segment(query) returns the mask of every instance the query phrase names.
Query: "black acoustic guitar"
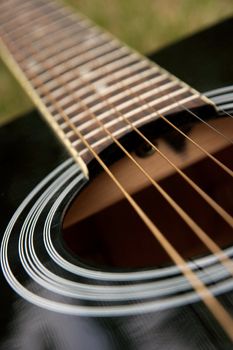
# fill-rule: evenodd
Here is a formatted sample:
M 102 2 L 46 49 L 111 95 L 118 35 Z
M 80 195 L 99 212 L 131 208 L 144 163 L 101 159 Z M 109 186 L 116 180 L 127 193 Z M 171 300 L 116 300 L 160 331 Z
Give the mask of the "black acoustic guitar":
M 233 163 L 232 159 L 233 121 L 233 81 L 232 47 L 233 20 L 227 21 L 146 58 L 129 48 L 82 16 L 76 14 L 52 1 L 38 0 L 11 0 L 0 2 L 0 45 L 2 58 L 34 102 L 37 109 L 0 129 L 1 190 L 1 276 L 0 349 L 40 350 L 51 349 L 79 350 L 130 349 L 189 350 L 208 349 L 233 349 L 233 217 Z

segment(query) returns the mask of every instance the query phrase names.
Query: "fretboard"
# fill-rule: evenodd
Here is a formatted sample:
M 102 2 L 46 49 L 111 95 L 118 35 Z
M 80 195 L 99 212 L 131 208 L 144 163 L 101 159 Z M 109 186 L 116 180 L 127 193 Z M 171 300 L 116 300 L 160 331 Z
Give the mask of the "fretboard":
M 87 19 L 51 1 L 41 0 L 0 0 L 0 19 L 1 51 L 5 61 L 27 91 L 51 126 L 73 155 L 80 158 L 87 164 L 93 156 L 77 134 L 76 129 L 98 154 L 113 142 L 101 125 L 105 126 L 114 137 L 120 138 L 131 130 L 130 123 L 138 127 L 155 120 L 162 115 L 166 116 L 179 110 L 183 106 L 190 109 L 209 103 L 199 93 L 138 53 L 124 45 L 103 30 L 95 26 Z

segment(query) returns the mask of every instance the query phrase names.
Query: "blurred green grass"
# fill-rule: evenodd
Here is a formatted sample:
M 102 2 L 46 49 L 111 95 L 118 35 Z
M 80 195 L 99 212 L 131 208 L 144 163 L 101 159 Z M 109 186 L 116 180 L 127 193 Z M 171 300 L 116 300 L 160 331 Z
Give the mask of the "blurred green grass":
M 82 12 L 96 22 L 96 23 L 110 31 L 123 41 L 143 53 L 147 53 L 166 45 L 187 35 L 233 14 L 233 0 L 64 0 L 65 3 Z M 5 67 L 0 60 L 0 124 L 4 123 L 14 117 L 32 108 L 31 102 Z

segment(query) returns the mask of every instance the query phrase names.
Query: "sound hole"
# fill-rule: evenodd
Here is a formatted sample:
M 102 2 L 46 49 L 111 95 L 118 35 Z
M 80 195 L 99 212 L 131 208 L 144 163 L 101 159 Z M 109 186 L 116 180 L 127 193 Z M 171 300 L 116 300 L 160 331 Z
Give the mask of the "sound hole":
M 154 237 L 134 211 L 127 201 L 122 199 L 80 220 L 80 209 L 81 203 L 78 197 L 66 214 L 63 226 L 63 238 L 67 249 L 80 259 L 89 264 L 102 267 L 134 269 L 161 266 L 171 264 L 169 257 Z M 176 249 L 187 259 L 192 259 L 201 255 L 209 253 L 204 246 L 187 225 L 167 203 L 161 195 L 151 186 L 147 186 L 133 194 L 134 198 Z M 223 247 L 232 244 L 232 230 L 219 215 L 176 173 L 159 180 L 160 184 L 172 197 L 216 243 Z M 203 159 L 184 169 L 186 174 L 191 178 L 207 193 L 232 215 L 233 201 L 232 191 L 233 187 L 232 181 L 219 167 L 213 167 L 211 161 L 207 159 Z M 228 147 L 217 154 L 218 158 L 228 163 L 232 152 L 232 147 Z M 76 222 L 69 223 L 69 212 L 75 211 L 71 208 L 75 206 Z M 103 186 L 102 191 L 102 196 L 106 196 L 109 189 Z M 96 197 L 94 201 L 100 201 L 101 197 Z M 85 198 L 85 189 L 81 198 Z M 90 187 L 94 185 L 94 180 Z

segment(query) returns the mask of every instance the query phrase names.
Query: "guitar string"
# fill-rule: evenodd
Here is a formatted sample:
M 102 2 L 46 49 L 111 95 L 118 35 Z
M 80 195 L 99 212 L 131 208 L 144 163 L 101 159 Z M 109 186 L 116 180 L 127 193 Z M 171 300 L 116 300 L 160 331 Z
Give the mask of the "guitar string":
M 186 216 L 184 215 L 186 214 L 182 213 L 181 208 L 178 208 L 182 214 L 180 215 L 184 218 Z M 195 227 L 194 230 L 195 231 L 197 231 L 197 228 L 196 227 L 193 222 L 191 223 L 192 227 Z M 217 248 L 219 247 L 214 246 L 214 251 L 216 254 L 216 251 L 220 250 Z M 177 204 L 173 202 L 173 206 L 174 208 L 174 204 Z M 232 217 L 231 219 L 231 226 L 232 224 Z M 211 250 L 213 253 L 213 246 Z M 187 222 L 187 216 L 185 221 Z M 189 222 L 189 227 L 190 225 L 190 220 Z M 106 102 L 105 100 L 104 102 Z M 101 123 L 100 125 L 102 125 Z M 212 243 L 214 243 L 213 241 Z M 217 253 L 219 253 L 218 251 Z M 51 67 L 50 68 L 51 70 Z M 171 201 L 171 198 L 170 199 Z M 210 247 L 210 244 L 209 245 Z
M 188 108 L 185 107 L 187 106 L 182 105 L 182 106 L 186 111 L 192 115 L 197 119 L 207 126 L 215 132 L 224 138 L 228 143 L 233 144 L 233 140 L 232 140 L 221 132 L 218 128 L 215 127 L 210 124 L 205 120 Z
M 222 108 L 220 107 L 218 107 L 219 110 L 223 112 L 225 113 L 223 114 L 225 114 L 231 118 L 233 119 L 233 115 Z
M 166 117 L 162 114 L 158 112 L 159 117 L 162 119 L 169 125 L 187 139 L 193 144 L 208 157 L 220 167 L 227 173 L 232 177 L 233 177 L 233 171 L 211 154 L 205 149 L 195 141 L 183 131 L 174 124 Z M 181 111 L 183 107 L 179 102 L 180 101 L 174 101 L 178 104 L 177 105 L 181 107 Z M 150 108 L 154 110 L 154 107 L 148 102 L 147 104 Z M 164 92 L 162 92 L 163 97 L 164 96 Z M 146 81 L 145 84 L 147 84 Z M 171 97 L 172 99 L 174 98 L 172 97 Z
M 208 123 L 194 113 L 193 114 L 193 115 L 204 123 L 217 132 L 221 135 L 227 140 L 232 143 L 232 141 L 224 135 L 218 130 L 215 128 L 214 128 Z M 47 5 L 53 5 L 55 4 L 52 2 L 48 3 L 50 4 L 46 3 L 42 4 L 38 4 L 36 8 L 33 9 L 33 8 L 29 10 L 33 13 L 34 11 L 38 11 L 38 9 L 42 8 Z M 22 10 L 22 6 L 31 5 L 30 1 L 29 3 L 20 4 L 20 10 Z M 62 10 L 59 7 L 55 8 L 54 9 L 54 5 L 52 8 L 56 14 L 56 11 Z M 9 24 L 9 20 L 7 23 Z M 189 110 L 188 108 L 187 110 Z M 46 14 L 47 16 L 47 13 Z M 24 24 L 25 26 L 25 23 Z M 185 109 L 185 106 L 184 107 Z
M 169 120 L 165 117 L 163 115 L 159 114 L 160 117 L 173 128 L 180 133 L 197 147 L 209 157 L 217 164 L 221 167 L 231 176 L 233 176 L 233 171 L 232 171 L 226 166 L 212 155 L 202 147 L 199 145 L 192 139 Z M 179 107 L 184 107 L 182 104 L 173 97 L 171 97 Z M 146 102 L 148 106 L 150 106 L 153 108 L 150 104 L 149 102 Z M 150 84 L 150 82 L 148 81 L 143 84 Z M 109 36 L 107 35 L 111 36 L 108 32 L 106 35 Z M 224 137 L 225 139 L 225 135 L 221 135 Z M 113 39 L 116 41 L 116 40 L 114 37 Z M 141 55 L 137 53 L 139 56 Z M 165 93 L 161 94 L 164 95 L 164 94 Z M 218 132 L 217 129 L 216 132 Z
M 76 130 L 76 127 L 74 125 L 74 130 Z
M 207 126 L 224 138 L 228 141 L 228 142 L 233 144 L 233 141 L 231 140 L 225 135 L 215 127 L 214 127 L 200 117 L 195 113 L 178 101 L 173 97 L 172 97 L 175 102 L 180 104 L 183 108 L 184 109 L 191 114 L 196 118 L 201 121 Z M 61 11 L 63 9 L 58 7 L 57 6 L 57 11 Z M 50 5 L 55 5 L 55 4 L 51 2 Z M 85 19 L 88 24 L 89 20 L 88 23 L 86 18 L 85 17 Z M 37 8 L 34 10 L 38 10 Z M 55 8 L 55 12 L 56 14 L 56 10 Z M 56 24 L 56 21 L 55 22 Z M 24 24 L 25 26 L 25 23 Z
M 233 144 L 233 140 L 230 139 L 219 130 L 211 125 L 206 121 L 202 119 L 202 118 L 178 101 L 176 100 L 174 96 L 170 97 L 188 112 L 194 116 L 197 119 L 201 121 L 208 127 L 225 139 L 230 143 Z M 156 66 L 153 61 L 152 61 L 146 57 L 145 57 L 135 50 L 133 48 L 129 47 L 131 51 L 135 53 L 150 64 L 150 66 Z M 81 19 L 94 26 L 94 23 L 87 17 L 81 13 L 76 17 Z M 110 38 L 109 39 L 114 41 L 117 43 L 121 43 L 121 41 L 116 39 L 111 33 L 100 27 L 103 31 L 106 31 L 106 36 Z M 159 66 L 157 66 L 160 70 L 161 72 L 168 73 L 166 70 Z M 181 83 L 184 83 L 178 79 L 175 76 L 175 79 Z M 147 80 L 146 83 L 150 84 L 150 81 Z M 233 176 L 233 172 L 231 172 L 232 177 Z M 123 43 L 121 44 L 125 45 L 127 44 Z M 168 75 L 172 76 L 171 74 Z M 164 94 L 165 93 L 161 94 L 164 95 Z M 147 103 L 146 100 L 145 103 Z
M 160 154 L 160 156 L 164 158 L 191 186 L 203 199 L 207 201 L 210 206 L 233 228 L 233 220 L 232 216 L 228 213 L 219 205 L 205 192 L 195 183 L 180 169 L 162 152 L 143 134 L 139 130 L 121 111 L 117 110 L 112 103 L 108 102 L 108 104 L 111 108 L 115 109 L 116 113 L 145 141 L 149 146 Z M 147 102 L 142 98 L 138 94 L 133 92 L 131 88 L 125 85 L 123 80 L 120 83 L 122 87 L 126 92 L 130 92 L 130 95 L 135 96 L 145 103 Z M 108 72 L 107 67 L 102 68 L 109 74 L 115 75 L 114 73 Z M 101 100 L 106 103 L 106 99 L 105 99 L 100 95 Z M 74 91 L 71 90 L 72 95 L 75 97 Z M 77 76 L 78 79 L 81 79 L 81 76 Z M 86 85 L 87 83 L 83 79 L 82 80 Z M 95 93 L 95 88 L 92 86 L 92 88 Z M 155 108 L 152 109 L 157 112 Z
M 168 92 L 167 95 L 180 107 L 181 111 L 184 110 L 186 111 L 200 121 L 209 128 L 220 136 L 224 138 L 228 143 L 233 144 L 233 142 L 229 137 L 224 134 L 218 129 L 210 124 L 199 116 L 193 111 L 191 110 L 173 96 Z M 233 173 L 229 168 L 227 172 L 231 175 L 233 175 Z M 143 84 L 149 86 L 150 83 L 151 82 L 147 81 Z M 164 91 L 161 91 L 162 96 L 166 96 L 165 95 Z M 144 102 L 146 103 L 150 106 L 150 102 L 147 103 L 146 101 Z M 138 98 L 142 99 L 140 95 L 138 95 Z M 171 122 L 167 119 L 166 117 L 167 122 Z M 151 106 L 152 109 L 155 109 L 153 108 L 155 107 Z M 175 128 L 176 126 L 172 123 Z M 187 133 L 186 136 L 188 137 Z M 157 88 L 160 89 L 160 87 Z M 160 116 L 162 115 L 160 114 L 159 114 Z
M 205 299 L 204 302 L 207 306 L 212 312 L 214 315 L 214 308 L 217 312 L 217 317 L 215 313 L 215 316 L 221 325 L 225 330 L 228 335 L 231 339 L 232 341 L 231 332 L 230 334 L 231 324 L 229 328 L 229 322 L 232 321 L 229 317 L 229 315 L 219 302 L 214 298 L 214 301 L 212 294 L 209 295 L 209 291 L 207 287 L 207 295 L 208 295 L 210 299 Z M 86 146 L 89 145 L 89 149 L 93 151 L 95 154 L 95 152 L 89 144 L 85 142 L 87 140 L 83 139 L 83 142 L 86 143 Z M 196 284 L 192 277 L 190 281 L 191 282 L 196 286 Z M 206 290 L 204 290 L 203 295 L 204 297 L 206 294 Z M 156 227 L 154 233 L 158 233 L 156 229 Z M 150 221 L 149 219 L 149 224 L 147 220 L 147 222 L 148 226 L 149 225 Z M 101 160 L 100 159 L 97 154 L 96 154 L 99 160 Z M 200 291 L 200 296 L 202 296 L 202 294 Z M 77 131 L 75 127 L 74 125 L 74 127 L 77 133 Z M 80 134 L 80 137 L 82 137 L 82 134 Z M 139 214 L 140 212 L 140 207 L 139 209 Z M 104 166 L 105 170 L 107 169 Z M 69 123 L 69 118 L 68 121 Z M 195 273 L 194 276 L 195 278 Z
M 222 212 L 220 213 L 223 214 L 227 222 L 231 225 L 232 225 L 232 218 L 228 215 L 226 215 L 228 214 L 223 212 L 225 211 L 220 209 L 219 211 L 219 205 L 217 208 L 217 212 L 218 211 Z M 214 204 L 215 208 L 216 210 L 216 204 Z M 117 111 L 118 115 L 120 112 Z M 101 98 L 103 97 L 101 96 L 100 96 Z M 104 102 L 106 102 L 105 99 Z M 210 203 L 210 200 L 209 201 Z M 213 205 L 212 206 L 213 208 Z
M 201 121 L 208 127 L 218 134 L 230 143 L 233 144 L 233 140 L 230 139 L 219 130 L 211 125 L 206 121 L 204 120 L 199 116 L 181 103 L 179 103 L 180 105 L 190 113 L 197 119 Z M 91 23 L 93 26 L 93 24 L 86 16 L 81 14 L 80 17 L 81 18 L 87 23 Z M 111 35 L 111 33 L 106 32 L 107 37 L 108 37 L 114 41 L 117 42 L 116 38 L 115 37 Z M 141 54 L 131 48 L 130 48 L 131 50 L 140 56 L 145 59 Z M 147 59 L 148 62 L 153 64 L 154 63 Z M 166 72 L 160 67 L 159 67 L 161 71 L 162 71 Z M 175 102 L 177 102 L 175 99 L 175 97 L 172 97 Z M 233 172 L 232 173 L 233 175 Z
M 90 112 L 87 106 L 83 103 L 82 99 L 75 95 L 74 97 L 74 92 L 65 86 L 68 94 L 73 95 L 76 102 L 80 104 L 84 110 L 89 111 L 92 117 L 98 124 L 111 138 L 117 145 L 125 154 L 139 169 L 147 178 L 150 182 L 159 192 L 164 198 L 181 217 L 185 222 L 194 232 L 202 242 L 222 263 L 229 271 L 233 275 L 233 263 L 229 258 L 221 249 L 201 228 L 170 196 L 145 170 L 126 149 L 122 145 L 103 123 L 96 118 L 95 114 Z M 229 214 L 229 223 L 232 228 L 233 226 L 233 219 Z M 114 108 L 112 105 L 102 98 L 109 108 Z M 60 76 L 61 83 L 65 85 Z M 95 91 L 94 86 L 92 91 Z M 85 83 L 85 81 L 82 82 Z
M 196 115 L 190 111 L 195 117 L 200 119 L 201 120 L 207 125 L 209 124 L 207 123 Z M 217 130 L 210 125 L 209 125 L 211 128 L 220 134 L 222 133 L 218 132 L 218 130 Z M 230 140 L 229 139 L 225 137 L 230 143 L 232 141 Z M 183 107 L 186 109 L 186 108 L 184 105 Z M 223 133 L 222 136 L 224 137 Z M 188 108 L 187 110 L 189 110 Z
M 233 141 L 219 130 L 215 125 L 215 127 L 210 124 L 205 120 L 203 119 L 198 115 L 185 106 L 184 104 L 177 100 L 174 96 L 170 96 L 169 92 L 168 94 L 166 95 L 171 97 L 169 98 L 172 98 L 176 104 L 180 106 L 190 114 L 207 126 L 209 128 L 220 136 L 224 138 L 227 142 L 233 144 Z M 58 65 L 56 62 L 56 67 L 61 65 L 62 63 L 63 62 L 59 63 L 58 61 Z M 76 45 L 72 48 L 76 48 L 77 49 Z M 49 57 L 49 58 L 53 57 L 53 55 Z
M 222 328 L 231 340 L 233 343 L 232 327 L 233 329 L 233 320 L 231 316 L 205 285 L 189 267 L 186 262 L 170 243 L 157 227 L 146 214 L 125 189 L 95 151 L 76 127 L 69 119 L 64 110 L 58 105 L 56 100 L 51 95 L 44 85 L 44 89 L 52 103 L 54 103 L 56 107 L 63 117 L 89 150 L 101 166 L 112 180 L 141 219 L 161 245 L 187 279 L 208 309 L 219 323 Z
M 100 99 L 109 107 L 114 109 L 115 110 L 117 114 L 121 116 L 121 118 L 129 120 L 122 113 L 116 109 L 112 103 L 110 103 L 100 95 Z M 230 226 L 233 227 L 233 218 L 228 213 L 223 210 L 220 210 L 220 214 L 222 214 L 224 219 L 225 219 Z M 209 201 L 207 202 L 211 202 L 212 207 L 214 207 L 219 213 L 219 208 L 222 209 L 219 205 L 215 202 L 209 197 Z M 83 104 L 83 103 L 82 99 L 75 95 L 73 90 L 69 89 L 68 94 L 73 96 L 75 101 L 76 97 L 79 99 L 79 103 Z M 103 123 L 100 123 L 100 122 L 96 116 L 92 113 L 91 113 L 93 118 L 97 121 L 100 126 L 106 131 L 106 129 Z M 81 80 L 83 84 L 87 85 L 86 81 L 79 76 L 76 77 Z M 86 110 L 90 113 L 88 107 L 84 104 Z M 133 123 L 129 121 L 129 124 L 132 129 Z M 182 175 L 184 175 L 184 178 L 188 178 L 187 177 L 181 170 Z M 164 158 L 168 158 L 161 152 L 160 152 Z M 200 191 L 201 189 L 197 186 L 194 186 L 196 191 L 196 188 L 199 188 Z M 149 139 L 143 138 L 147 140 L 146 141 L 148 144 Z M 95 93 L 95 89 L 93 86 L 92 89 Z M 122 81 L 121 85 L 124 89 L 123 83 Z M 115 137 L 113 141 L 117 142 Z M 173 162 L 169 161 L 171 165 L 171 162 L 173 166 Z M 114 136 L 111 133 L 110 137 Z M 189 177 L 188 179 L 192 182 L 192 181 Z M 114 76 L 114 73 L 111 74 Z M 63 84 L 65 86 L 64 81 Z M 138 130 L 136 127 L 134 128 Z M 105 71 L 107 70 L 106 68 Z M 198 193 L 200 192 L 199 190 Z
M 9 33 L 16 32 L 17 34 L 18 29 L 26 27 L 34 20 L 38 21 L 49 16 L 49 12 L 56 15 L 62 15 L 62 17 L 55 20 L 53 19 L 54 23 L 62 21 L 72 16 L 71 13 L 67 13 L 64 9 L 51 1 L 45 2 L 41 4 L 37 3 L 35 8 L 32 1 L 29 1 L 27 5 L 24 2 L 24 7 L 29 7 L 29 9 L 26 9 L 27 13 L 25 12 L 21 13 L 23 9 L 23 3 L 20 1 L 18 5 L 14 2 L 14 7 L 15 15 L 16 16 L 12 17 L 12 9 L 10 9 L 7 18 L 6 17 L 7 14 L 5 9 L 5 14 L 0 14 L 1 17 L 4 17 L 4 25 L 9 25 L 9 23 L 13 22 L 13 25 Z M 23 22 L 21 18 L 26 14 L 27 18 L 28 16 L 27 20 L 23 20 Z M 15 17 L 18 21 L 17 26 L 15 26 Z M 42 12 L 44 7 L 46 7 L 47 11 Z M 40 15 L 34 15 L 39 11 Z M 2 10 L 2 3 L 1 8 Z
M 191 142 L 203 152 L 209 157 L 217 164 L 221 167 L 231 176 L 233 176 L 233 172 L 221 162 L 208 152 L 202 147 L 199 145 L 186 134 L 178 128 L 166 118 L 163 115 L 159 114 L 160 117 L 167 123 L 177 131 L 183 135 L 181 136 L 183 136 Z M 179 101 L 178 103 L 175 99 L 175 103 L 178 105 L 179 105 Z M 150 105 L 147 101 L 147 105 L 150 106 Z M 182 106 L 181 103 L 180 106 Z M 160 88 L 159 86 L 158 89 Z M 168 93 L 167 95 L 169 95 Z
M 232 335 L 229 331 L 229 324 L 227 324 L 226 319 L 225 317 L 229 315 L 227 314 L 226 316 L 224 308 L 222 310 L 222 305 L 218 303 L 218 301 L 214 298 L 213 300 L 212 296 L 213 297 L 211 293 L 210 292 L 211 300 L 209 303 L 209 299 L 205 299 L 204 301 L 209 308 L 213 311 L 212 308 L 213 304 L 217 308 L 220 313 L 218 313 L 218 320 L 223 324 L 225 324 L 226 328 L 225 330 L 227 330 L 229 335 Z M 118 185 L 120 185 L 113 175 L 97 154 L 88 143 L 83 136 L 77 129 L 73 124 L 72 126 L 76 132 L 77 133 L 79 133 L 79 137 L 82 138 L 83 141 L 89 149 L 101 163 L 100 163 L 108 173 L 111 177 L 117 181 Z M 154 227 L 153 233 L 158 235 L 158 231 L 156 228 L 147 216 L 145 216 L 145 212 L 143 216 L 144 217 L 144 222 L 146 218 L 146 221 L 147 225 L 152 227 L 153 229 Z M 128 194 L 127 198 L 130 199 L 131 204 L 134 204 L 134 207 L 138 210 L 135 210 L 139 213 L 143 214 L 143 212 L 140 207 L 137 206 L 132 197 Z M 193 278 L 197 278 L 195 274 L 193 275 L 191 279 L 188 279 L 193 283 L 191 284 L 195 284 Z M 204 295 L 206 295 L 206 291 L 208 296 L 209 294 L 209 290 L 203 290 L 205 291 Z M 166 247 L 168 242 L 162 240 Z M 183 263 L 182 257 L 180 261 L 179 259 L 179 254 L 178 256 L 178 261 L 179 261 Z M 118 186 L 121 190 L 125 190 L 123 188 Z M 70 124 L 69 118 L 67 115 L 67 119 Z M 173 247 L 168 245 L 168 247 L 175 249 Z M 127 194 L 126 190 L 124 193 Z M 177 260 L 177 256 L 175 254 L 176 258 Z M 174 254 L 172 254 L 173 256 L 174 258 Z M 193 273 L 192 271 L 189 272 Z M 205 285 L 204 288 L 206 288 Z M 160 235 L 159 236 L 161 239 Z
M 211 125 L 206 121 L 204 120 L 194 112 L 192 111 L 181 103 L 179 103 L 179 104 L 196 118 L 201 121 L 207 126 L 229 142 L 229 143 L 233 144 L 233 140 L 230 139 L 219 130 Z M 91 24 L 94 28 L 94 23 L 87 17 L 81 13 L 81 14 L 78 15 L 76 12 L 77 18 L 77 19 L 81 19 L 85 21 L 86 21 L 87 24 Z M 120 42 L 121 43 L 121 41 L 117 41 L 115 37 L 109 32 L 105 30 L 107 29 L 99 27 L 104 31 L 106 31 L 105 34 L 111 39 L 116 42 Z M 132 48 L 130 47 L 129 47 L 132 51 L 139 55 L 142 59 L 144 58 L 149 63 L 153 65 L 153 61 L 150 60 L 143 56 L 138 52 Z M 158 66 L 162 72 L 166 72 L 164 69 Z M 68 6 L 64 6 L 65 9 L 69 10 L 69 8 Z M 174 101 L 175 99 L 175 97 L 171 97 L 173 98 Z M 125 43 L 123 43 L 121 44 L 125 45 Z M 181 82 L 179 79 L 178 80 Z M 233 171 L 232 174 L 233 176 Z
M 121 114 L 122 119 L 130 126 L 132 130 L 133 130 L 154 150 L 159 153 L 159 155 L 167 161 L 191 187 L 210 205 L 231 227 L 233 227 L 233 220 L 231 215 L 227 212 L 215 201 L 204 191 L 188 176 L 179 168 L 155 145 L 127 118 L 124 114 Z M 135 96 L 135 94 L 129 87 L 129 90 L 131 90 L 131 94 Z M 122 81 L 122 85 L 124 89 L 124 84 Z M 138 97 L 140 98 L 139 94 Z

